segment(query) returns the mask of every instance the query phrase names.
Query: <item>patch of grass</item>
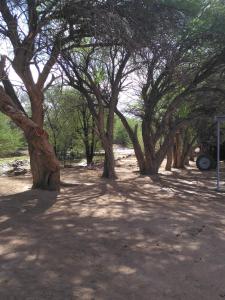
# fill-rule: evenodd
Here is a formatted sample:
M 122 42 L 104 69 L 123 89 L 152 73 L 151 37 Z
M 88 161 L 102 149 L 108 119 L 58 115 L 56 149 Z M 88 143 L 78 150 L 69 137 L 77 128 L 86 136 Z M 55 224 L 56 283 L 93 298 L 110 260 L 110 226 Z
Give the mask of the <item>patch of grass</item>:
M 11 157 L 4 158 L 0 158 L 0 164 L 9 163 L 10 163 L 16 160 L 29 160 L 29 156 L 25 156 L 27 155 L 23 156 L 19 156 Z

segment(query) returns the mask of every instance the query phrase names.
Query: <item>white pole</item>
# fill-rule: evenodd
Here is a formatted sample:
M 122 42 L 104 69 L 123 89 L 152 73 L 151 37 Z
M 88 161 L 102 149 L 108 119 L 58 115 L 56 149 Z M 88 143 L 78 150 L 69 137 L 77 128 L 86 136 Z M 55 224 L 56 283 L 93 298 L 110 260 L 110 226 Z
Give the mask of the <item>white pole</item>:
M 220 191 L 220 122 L 221 121 L 217 120 L 217 191 Z

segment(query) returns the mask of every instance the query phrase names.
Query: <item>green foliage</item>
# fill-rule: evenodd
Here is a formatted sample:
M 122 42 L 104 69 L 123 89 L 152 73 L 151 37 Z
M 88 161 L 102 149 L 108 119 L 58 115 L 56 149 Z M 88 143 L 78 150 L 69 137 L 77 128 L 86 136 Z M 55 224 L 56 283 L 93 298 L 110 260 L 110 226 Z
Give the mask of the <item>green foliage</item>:
M 46 121 L 45 125 L 49 134 L 50 140 L 54 147 L 56 153 L 59 157 L 64 156 L 75 147 L 75 151 L 79 153 L 82 149 L 79 142 L 75 144 L 75 140 L 77 141 L 78 137 L 77 130 L 77 117 L 74 111 L 73 104 L 70 100 L 71 95 L 70 92 L 62 93 L 59 88 L 53 88 L 48 91 L 45 96 L 46 100 Z
M 121 145 L 125 147 L 129 147 L 131 146 L 131 142 L 127 132 L 124 127 L 119 118 L 115 118 L 114 133 L 114 143 L 117 144 Z
M 223 0 L 208 0 L 203 2 L 201 5 L 201 9 L 199 13 L 196 17 L 191 19 L 188 29 L 190 35 L 195 35 L 196 37 L 205 41 L 205 46 L 211 44 L 211 48 L 216 48 L 224 44 L 225 38 L 224 32 L 225 24 L 225 6 Z
M 125 147 L 132 147 L 132 143 L 126 130 L 123 125 L 121 121 L 118 117 L 115 117 L 114 134 L 114 143 L 117 144 L 121 145 Z M 140 143 L 142 143 L 141 132 L 141 126 L 140 121 L 134 118 L 127 118 L 129 125 L 133 128 L 135 128 L 136 125 L 138 125 L 138 136 Z
M 163 0 L 162 3 L 166 5 L 174 8 L 185 13 L 186 14 L 192 16 L 196 16 L 200 11 L 204 2 L 203 0 L 202 1 L 198 0 Z
M 22 134 L 6 116 L 1 113 L 0 114 L 0 157 L 9 156 L 16 152 L 19 148 L 24 147 L 24 139 Z
M 83 118 L 81 114 L 81 110 L 85 109 L 85 117 L 90 129 L 94 127 L 93 126 L 90 113 L 87 107 L 86 103 L 79 93 L 73 90 L 67 89 L 61 92 L 60 88 L 56 87 L 51 89 L 47 92 L 45 96 L 46 100 L 46 115 L 45 126 L 49 134 L 50 140 L 54 147 L 55 151 L 57 155 L 60 159 L 64 159 L 70 154 L 76 158 L 83 157 L 85 152 L 84 143 Z M 92 133 L 88 132 L 88 139 L 91 139 L 90 134 Z

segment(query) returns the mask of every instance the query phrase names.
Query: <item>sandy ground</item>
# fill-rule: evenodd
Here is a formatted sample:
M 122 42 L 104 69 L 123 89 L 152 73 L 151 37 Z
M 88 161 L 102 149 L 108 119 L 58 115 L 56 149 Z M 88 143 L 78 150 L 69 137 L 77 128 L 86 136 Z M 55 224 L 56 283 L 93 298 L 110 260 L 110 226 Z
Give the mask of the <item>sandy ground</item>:
M 193 168 L 180 172 L 164 172 L 158 176 L 150 177 L 139 176 L 135 164 L 134 157 L 117 162 L 118 181 L 112 182 L 98 178 L 100 171 L 77 169 L 66 169 L 62 171 L 64 183 L 61 194 L 30 190 L 31 183 L 30 177 L 0 178 L 0 300 L 44 300 L 48 299 L 61 300 L 77 299 L 82 300 L 159 300 L 163 299 L 184 300 L 208 300 L 225 299 L 225 196 L 214 191 L 215 185 L 213 172 L 202 173 Z

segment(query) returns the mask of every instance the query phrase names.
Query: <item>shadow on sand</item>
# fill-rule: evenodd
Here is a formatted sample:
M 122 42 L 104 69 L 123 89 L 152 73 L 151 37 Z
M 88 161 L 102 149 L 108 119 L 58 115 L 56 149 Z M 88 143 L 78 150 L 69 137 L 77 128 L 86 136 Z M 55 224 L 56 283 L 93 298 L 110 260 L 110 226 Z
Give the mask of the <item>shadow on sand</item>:
M 118 300 L 135 299 L 180 299 L 184 300 L 209 299 L 220 299 L 225 292 L 224 280 L 225 274 L 224 254 L 225 250 L 225 199 L 213 192 L 206 177 L 188 173 L 184 175 L 160 175 L 154 183 L 150 178 L 137 176 L 131 179 L 114 181 L 101 180 L 91 181 L 87 184 L 65 185 L 60 195 L 51 192 L 29 191 L 18 194 L 0 197 L 0 244 L 1 248 L 0 265 L 0 299 L 52 299 L 56 300 L 79 299 Z

